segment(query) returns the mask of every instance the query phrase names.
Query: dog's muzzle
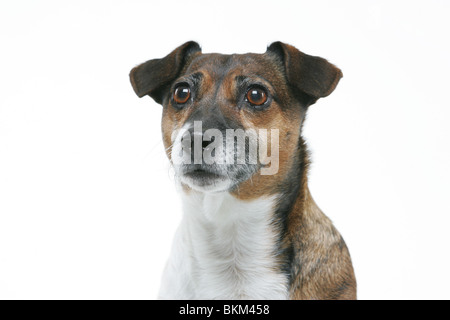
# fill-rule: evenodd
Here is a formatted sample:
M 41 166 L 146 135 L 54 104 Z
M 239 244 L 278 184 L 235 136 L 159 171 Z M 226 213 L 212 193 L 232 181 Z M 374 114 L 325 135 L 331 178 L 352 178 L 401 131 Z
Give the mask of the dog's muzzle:
M 216 192 L 229 190 L 236 186 L 241 182 L 251 177 L 258 169 L 258 165 L 249 161 L 251 157 L 246 153 L 248 142 L 244 139 L 235 139 L 235 135 L 230 137 L 230 132 L 234 133 L 233 129 L 224 129 L 210 128 L 206 130 L 197 121 L 192 125 L 186 125 L 174 135 L 171 158 L 176 174 L 183 183 L 194 189 L 202 191 Z M 239 145 L 238 141 L 243 141 L 243 145 Z

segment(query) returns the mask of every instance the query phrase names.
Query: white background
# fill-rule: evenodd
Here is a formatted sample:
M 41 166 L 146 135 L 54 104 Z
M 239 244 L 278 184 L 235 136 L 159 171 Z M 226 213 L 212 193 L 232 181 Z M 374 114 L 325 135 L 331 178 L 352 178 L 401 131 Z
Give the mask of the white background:
M 187 40 L 197 40 L 205 52 L 238 53 L 253 52 L 262 53 L 271 42 L 279 40 L 289 43 L 309 54 L 325 57 L 343 69 L 344 77 L 334 93 L 311 107 L 304 133 L 314 154 L 309 186 L 317 202 L 342 233 L 351 252 L 358 281 L 360 299 L 449 299 L 450 145 L 450 101 L 448 93 L 450 82 L 449 1 L 127 1 L 11 1 L 0 3 L 0 299 L 156 299 L 161 274 L 175 229 L 181 217 L 180 204 L 163 149 L 160 131 L 161 107 L 148 98 L 137 99 L 129 83 L 128 74 L 133 66 L 149 59 L 162 57 Z

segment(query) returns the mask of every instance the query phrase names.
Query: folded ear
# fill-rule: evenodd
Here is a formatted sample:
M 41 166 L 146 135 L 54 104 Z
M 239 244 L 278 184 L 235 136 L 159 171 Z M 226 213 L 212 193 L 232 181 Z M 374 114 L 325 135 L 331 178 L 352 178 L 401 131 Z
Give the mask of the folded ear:
M 194 53 L 201 52 L 201 49 L 198 43 L 190 41 L 177 48 L 164 58 L 150 60 L 137 66 L 130 71 L 130 80 L 135 93 L 140 97 L 148 95 L 154 99 L 157 103 L 162 104 L 163 96 L 165 91 L 177 77 Z
M 285 68 L 286 77 L 289 84 L 293 89 L 295 93 L 307 106 L 313 104 L 320 98 L 325 97 L 332 93 L 336 87 L 339 81 L 343 76 L 341 70 L 323 58 L 307 55 L 290 45 L 280 42 L 275 42 L 268 47 L 267 52 L 276 54 L 283 64 Z

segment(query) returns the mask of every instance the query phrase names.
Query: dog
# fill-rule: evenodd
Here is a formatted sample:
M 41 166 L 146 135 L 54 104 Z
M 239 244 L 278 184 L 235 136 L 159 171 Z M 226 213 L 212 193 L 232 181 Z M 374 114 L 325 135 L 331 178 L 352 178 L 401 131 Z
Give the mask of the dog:
M 191 41 L 180 46 L 163 58 L 150 60 L 133 68 L 130 73 L 131 84 L 138 97 L 149 96 L 162 106 L 162 136 L 167 155 L 174 168 L 182 199 L 183 217 L 174 239 L 171 255 L 165 269 L 159 294 L 159 299 L 239 299 L 356 300 L 356 282 L 350 255 L 342 236 L 314 202 L 308 187 L 309 152 L 301 135 L 307 109 L 319 99 L 327 96 L 333 92 L 342 76 L 341 70 L 323 58 L 308 55 L 288 44 L 277 42 L 271 44 L 263 54 L 203 54 L 198 43 Z M 278 134 L 278 139 L 255 139 L 270 147 L 276 167 L 268 174 L 261 173 L 270 167 L 264 156 L 250 164 L 250 156 L 241 157 L 242 163 L 231 163 L 250 146 L 250 138 L 258 134 L 258 130 L 268 132 L 274 137 Z M 224 151 L 225 138 L 218 137 L 229 130 L 250 131 L 243 148 L 233 147 Z M 217 147 L 213 156 L 223 162 L 207 163 L 202 157 L 212 143 Z M 187 161 L 174 161 L 175 157 L 180 158 L 183 149 L 200 151 L 200 158 L 192 164 L 193 155 L 182 158 Z M 205 135 L 210 128 L 217 133 L 214 139 Z

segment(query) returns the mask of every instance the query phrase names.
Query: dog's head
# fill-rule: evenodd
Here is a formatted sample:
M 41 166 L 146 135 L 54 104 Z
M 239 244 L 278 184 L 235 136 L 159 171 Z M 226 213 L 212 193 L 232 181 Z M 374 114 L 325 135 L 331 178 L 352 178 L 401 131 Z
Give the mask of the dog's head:
M 264 54 L 202 54 L 197 42 L 187 42 L 163 58 L 148 61 L 132 69 L 130 77 L 133 88 L 139 97 L 148 95 L 163 106 L 162 129 L 163 139 L 167 154 L 183 184 L 193 189 L 204 191 L 220 191 L 237 189 L 248 181 L 261 181 L 259 188 L 267 188 L 268 180 L 256 176 L 275 175 L 280 182 L 288 173 L 295 160 L 295 155 L 300 145 L 301 128 L 307 108 L 319 99 L 328 95 L 334 90 L 342 75 L 340 70 L 322 58 L 308 55 L 289 45 L 279 42 L 271 44 Z

